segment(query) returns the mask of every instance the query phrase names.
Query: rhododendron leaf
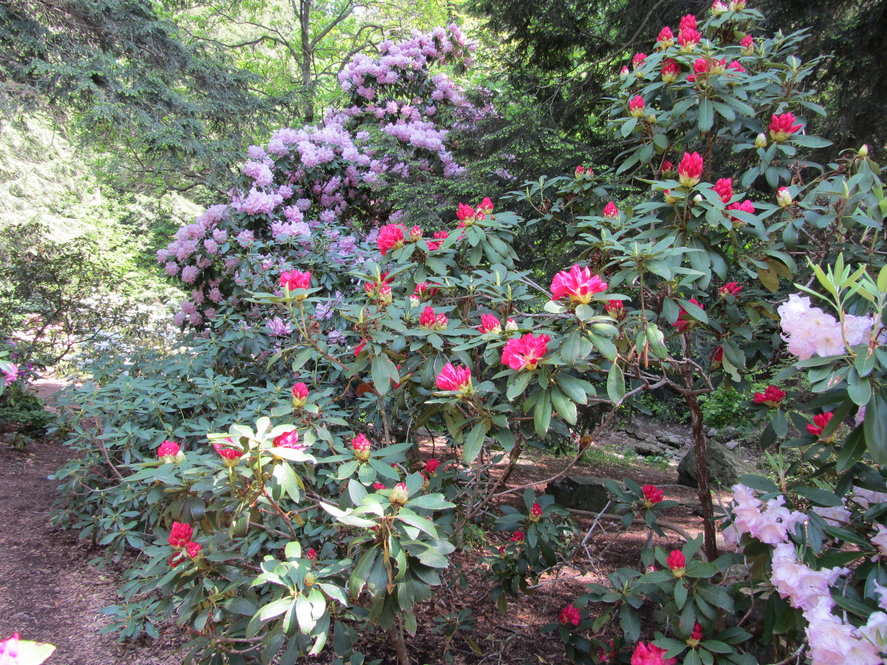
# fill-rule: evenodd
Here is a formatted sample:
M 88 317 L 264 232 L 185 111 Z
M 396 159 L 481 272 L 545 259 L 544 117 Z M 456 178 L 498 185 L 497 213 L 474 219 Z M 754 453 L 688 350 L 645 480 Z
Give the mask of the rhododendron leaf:
M 377 475 L 376 470 L 372 464 L 367 463 L 363 464 L 360 464 L 358 468 L 358 477 L 361 483 L 368 485 L 376 481 Z
M 510 401 L 512 401 L 524 392 L 533 376 L 533 372 L 522 372 L 517 374 L 506 390 L 506 398 Z
M 551 403 L 556 411 L 568 424 L 575 425 L 577 420 L 577 413 L 576 404 L 555 388 L 550 391 Z
M 853 402 L 860 406 L 866 405 L 870 400 L 872 396 L 872 387 L 869 380 L 860 378 L 854 367 L 851 369 L 847 377 L 848 389 L 848 395 Z
M 586 382 L 562 372 L 556 375 L 556 383 L 565 394 L 574 402 L 581 405 L 587 404 L 587 394 L 586 389 L 591 385 Z M 594 395 L 593 387 L 592 389 L 592 395 Z
M 849 435 L 839 451 L 835 470 L 839 473 L 843 473 L 852 467 L 862 458 L 866 451 L 866 440 L 863 427 L 856 427 L 853 432 Z
M 441 510 L 455 507 L 454 503 L 445 500 L 442 494 L 436 493 L 434 494 L 422 495 L 410 500 L 406 505 L 412 508 L 418 508 L 430 510 Z
M 887 403 L 884 398 L 884 390 L 875 395 L 866 407 L 866 412 L 863 427 L 868 451 L 874 460 L 882 466 L 887 465 Z
M 699 103 L 698 116 L 698 127 L 701 132 L 708 132 L 712 127 L 714 118 L 713 111 L 713 107 L 711 101 L 704 97 Z
M 552 412 L 552 406 L 549 393 L 547 391 L 540 394 L 536 402 L 534 410 L 534 426 L 536 434 L 542 439 L 546 436 L 550 424 Z
M 371 568 L 376 560 L 381 551 L 376 547 L 371 547 L 361 556 L 348 579 L 348 590 L 349 596 L 353 599 L 357 598 L 366 583 L 367 578 Z
M 619 614 L 621 626 L 627 643 L 633 643 L 638 640 L 640 633 L 640 621 L 636 613 L 632 611 L 627 604 L 622 604 Z
M 420 516 L 408 508 L 402 507 L 397 514 L 397 519 L 424 532 L 433 538 L 437 538 L 437 532 L 432 521 Z
M 588 332 L 587 335 L 590 342 L 601 354 L 611 362 L 615 362 L 618 355 L 618 351 L 615 344 L 605 337 Z
M 463 451 L 463 458 L 467 464 L 471 464 L 476 459 L 482 448 L 487 430 L 487 426 L 486 422 L 481 422 L 476 424 L 466 436 Z
M 684 642 L 674 639 L 659 636 L 662 634 L 657 633 L 657 639 L 653 640 L 652 644 L 662 649 L 666 649 L 666 653 L 662 654 L 662 659 L 667 659 L 676 657 L 688 648 L 688 645 Z
M 626 392 L 624 375 L 622 370 L 618 364 L 613 364 L 608 372 L 607 383 L 607 393 L 611 401 L 617 405 L 621 402 Z

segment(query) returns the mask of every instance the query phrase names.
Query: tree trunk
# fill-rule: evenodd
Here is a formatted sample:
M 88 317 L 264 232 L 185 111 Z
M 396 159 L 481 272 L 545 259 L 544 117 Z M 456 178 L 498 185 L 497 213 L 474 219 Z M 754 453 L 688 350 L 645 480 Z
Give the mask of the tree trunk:
M 690 410 L 692 431 L 697 464 L 698 497 L 701 505 L 701 510 L 704 522 L 704 549 L 707 560 L 712 562 L 718 555 L 716 540 L 716 533 L 713 518 L 714 513 L 711 492 L 709 488 L 707 461 L 707 445 L 703 422 L 703 415 L 698 401 L 695 395 L 686 395 L 685 400 Z

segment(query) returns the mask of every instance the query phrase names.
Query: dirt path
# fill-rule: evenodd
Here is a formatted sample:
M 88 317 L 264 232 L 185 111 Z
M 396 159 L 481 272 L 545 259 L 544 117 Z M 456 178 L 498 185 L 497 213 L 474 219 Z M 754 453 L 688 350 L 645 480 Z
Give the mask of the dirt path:
M 112 635 L 98 635 L 108 620 L 100 613 L 102 608 L 115 602 L 119 578 L 113 569 L 100 570 L 88 564 L 99 552 L 91 552 L 79 543 L 75 532 L 58 530 L 49 525 L 49 514 L 56 495 L 55 482 L 48 479 L 69 457 L 70 452 L 54 441 L 32 443 L 23 452 L 0 440 L 0 640 L 18 631 L 22 638 L 56 644 L 57 650 L 46 665 L 178 665 L 182 657 L 162 642 L 125 647 L 117 644 Z M 41 384 L 39 392 L 45 397 L 58 389 L 53 386 Z

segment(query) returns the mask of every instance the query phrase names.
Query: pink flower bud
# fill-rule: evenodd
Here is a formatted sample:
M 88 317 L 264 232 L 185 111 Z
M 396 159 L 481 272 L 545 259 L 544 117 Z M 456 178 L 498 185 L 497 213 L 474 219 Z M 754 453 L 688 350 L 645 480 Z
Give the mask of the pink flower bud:
M 613 219 L 618 219 L 620 215 L 620 212 L 614 202 L 610 201 L 604 208 L 602 212 L 602 216 L 606 218 Z
M 471 372 L 470 368 L 464 367 L 456 367 L 451 363 L 447 363 L 442 369 L 436 380 L 436 384 L 439 390 L 459 392 L 463 396 L 468 394 L 472 391 L 471 376 Z
M 668 48 L 674 45 L 674 36 L 670 26 L 664 26 L 659 33 L 657 39 L 657 48 L 661 49 Z
M 198 543 L 192 541 L 187 543 L 186 548 L 187 555 L 192 559 L 196 559 L 200 554 L 202 550 L 202 546 Z
M 679 33 L 678 43 L 682 51 L 686 52 L 690 52 L 694 50 L 696 44 L 698 44 L 701 39 L 700 33 L 695 29 L 681 29 Z
M 157 455 L 164 463 L 175 462 L 179 460 L 183 456 L 179 445 L 176 441 L 166 440 L 157 448 Z
M 530 522 L 538 522 L 543 514 L 543 510 L 540 504 L 537 502 L 532 505 L 529 511 L 529 518 Z
M 686 571 L 686 563 L 685 558 L 682 552 L 678 550 L 671 552 L 666 560 L 666 564 L 673 573 L 675 577 L 683 577 Z
M 423 237 L 423 233 L 422 229 L 418 225 L 414 225 L 410 230 L 409 236 L 411 241 L 415 242 L 419 240 Z
M 728 282 L 723 286 L 719 289 L 719 293 L 725 296 L 727 295 L 738 296 L 741 291 L 743 290 L 743 286 L 738 284 L 737 282 Z
M 298 382 L 293 385 L 291 392 L 292 392 L 292 401 L 294 408 L 301 408 L 306 404 L 309 392 L 306 384 L 302 382 Z
M 753 402 L 757 404 L 763 404 L 773 408 L 777 408 L 786 396 L 787 392 L 779 389 L 773 385 L 769 385 L 763 393 L 759 392 L 753 395 Z M 808 424 L 808 432 L 810 426 Z
M 608 300 L 605 305 L 605 308 L 608 314 L 613 318 L 617 320 L 621 320 L 625 318 L 626 314 L 625 308 L 623 302 L 620 300 Z
M 632 64 L 634 68 L 641 66 L 644 62 L 646 58 L 646 54 L 642 53 L 636 53 L 632 60 Z
M 371 455 L 371 443 L 364 434 L 360 433 L 353 438 L 351 444 L 355 458 L 361 461 L 365 461 L 369 459 Z
M 312 561 L 316 560 L 317 556 L 317 554 L 316 550 L 312 548 L 308 548 L 305 553 L 305 558 Z
M 654 485 L 647 484 L 641 487 L 644 500 L 645 507 L 649 508 L 663 500 L 664 496 L 663 491 Z
M 440 465 L 440 461 L 434 458 L 429 458 L 425 464 L 424 470 L 430 474 L 434 474 Z
M 783 208 L 791 206 L 793 204 L 793 200 L 790 192 L 787 187 L 780 187 L 777 192 L 777 202 L 780 207 Z
M 291 430 L 278 435 L 273 440 L 273 446 L 276 447 L 298 450 L 303 450 L 304 446 L 300 441 L 299 433 L 295 430 Z
M 389 498 L 390 503 L 394 505 L 404 505 L 409 499 L 409 491 L 404 483 L 398 483 L 391 491 Z
M 698 152 L 684 154 L 681 161 L 678 166 L 679 181 L 683 187 L 690 188 L 696 185 L 701 179 L 703 171 L 703 158 Z
M 780 115 L 772 114 L 769 130 L 770 136 L 775 142 L 782 142 L 786 140 L 793 134 L 800 130 L 802 125 L 798 124 L 794 124 L 796 119 L 792 113 L 787 112 Z
M 742 48 L 742 54 L 747 56 L 754 54 L 754 40 L 752 35 L 748 34 L 741 40 L 740 45 Z
M 645 113 L 645 103 L 643 99 L 640 95 L 636 95 L 628 102 L 628 108 L 630 116 L 637 118 L 642 117 Z
M 808 424 L 807 429 L 809 433 L 815 436 L 820 437 L 834 415 L 833 412 L 826 412 L 824 413 L 815 415 L 813 419 L 813 424 Z
M 680 66 L 676 61 L 669 59 L 663 63 L 661 71 L 661 78 L 664 83 L 669 84 L 677 80 L 681 70 Z
M 499 334 L 502 330 L 501 324 L 498 318 L 492 315 L 486 314 L 481 314 L 481 326 L 477 327 L 480 332 L 485 334 L 488 333 Z
M 213 446 L 216 452 L 222 457 L 223 463 L 227 466 L 232 467 L 236 465 L 244 453 L 240 450 L 236 448 L 223 445 L 219 443 L 213 443 Z M 233 444 L 233 442 L 230 438 L 226 440 Z
M 384 256 L 390 251 L 402 247 L 404 243 L 405 234 L 405 228 L 399 224 L 389 224 L 381 228 L 377 237 L 377 246 L 382 256 Z
M 509 540 L 512 542 L 523 542 L 525 538 L 524 532 L 520 530 L 516 530 L 510 538 Z
M 566 625 L 578 626 L 581 621 L 581 613 L 574 605 L 569 604 L 560 611 L 559 616 L 559 620 L 561 624 Z

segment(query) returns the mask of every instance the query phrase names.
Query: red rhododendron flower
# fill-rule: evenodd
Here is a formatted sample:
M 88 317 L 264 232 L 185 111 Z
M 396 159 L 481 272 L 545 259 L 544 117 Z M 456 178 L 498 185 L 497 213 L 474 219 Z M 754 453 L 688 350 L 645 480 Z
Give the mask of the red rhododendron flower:
M 273 446 L 276 447 L 287 448 L 297 450 L 303 450 L 304 446 L 300 441 L 299 433 L 295 430 L 291 430 L 278 435 L 273 440 Z
M 443 330 L 447 328 L 448 322 L 447 316 L 444 313 L 436 314 L 431 306 L 426 306 L 419 318 L 420 327 L 433 330 Z
M 306 289 L 310 288 L 311 278 L 311 271 L 300 272 L 295 270 L 293 271 L 284 272 L 280 275 L 279 282 L 281 287 L 287 288 L 291 291 L 297 289 Z
M 713 188 L 714 190 L 719 196 L 721 200 L 725 205 L 729 203 L 733 196 L 732 179 L 730 178 L 720 178 L 715 184 Z
M 710 355 L 710 362 L 713 364 L 717 364 L 722 362 L 723 358 L 723 348 L 721 345 L 717 345 Z
M 764 404 L 773 407 L 778 407 L 787 394 L 787 392 L 779 389 L 773 385 L 769 385 L 763 393 L 759 392 L 754 394 L 753 398 L 753 402 L 757 404 Z
M 305 558 L 312 561 L 316 560 L 317 556 L 317 554 L 316 550 L 312 548 L 308 548 L 305 553 Z
M 703 634 L 703 629 L 701 625 L 697 622 L 695 622 L 694 628 L 692 632 L 691 639 L 696 641 L 697 643 L 702 640 Z
M 675 60 L 668 59 L 662 64 L 661 75 L 662 81 L 666 83 L 673 83 L 677 78 L 681 70 L 680 66 Z
M 746 69 L 744 68 L 742 64 L 735 60 L 730 62 L 726 69 L 736 73 L 746 73 Z
M 691 14 L 687 14 L 680 19 L 679 30 L 685 30 L 689 29 L 696 30 L 698 27 L 697 20 L 695 16 Z
M 403 246 L 406 234 L 406 228 L 399 224 L 389 224 L 380 228 L 377 238 L 377 246 L 382 256 L 384 256 L 390 251 L 399 248 Z
M 664 26 L 661 30 L 657 37 L 657 46 L 660 48 L 667 48 L 674 45 L 674 36 L 670 26 Z
M 353 354 L 356 358 L 364 349 L 367 341 L 364 337 L 357 346 L 356 345 L 353 350 Z
M 515 530 L 513 534 L 510 538 L 510 542 L 521 542 L 525 539 L 525 535 L 523 531 L 519 530 Z
M 291 392 L 292 392 L 292 402 L 295 407 L 299 407 L 304 406 L 307 401 L 309 392 L 306 384 L 302 382 L 298 382 L 293 385 Z
M 686 568 L 686 561 L 682 552 L 678 550 L 671 552 L 667 558 L 666 563 L 670 570 L 672 570 L 676 577 L 682 576 Z
M 744 287 L 736 282 L 728 282 L 718 290 L 723 295 L 727 295 L 738 296 Z
M 426 460 L 424 470 L 430 474 L 434 474 L 440 465 L 440 461 L 435 458 L 430 458 Z
M 630 665 L 676 665 L 677 658 L 664 659 L 663 656 L 666 652 L 666 650 L 658 647 L 651 643 L 647 644 L 639 641 L 631 657 Z
M 550 340 L 550 336 L 543 334 L 537 336 L 531 333 L 527 333 L 520 338 L 512 339 L 507 342 L 502 353 L 501 362 L 514 370 L 535 370 L 547 351 L 547 345 Z
M 193 535 L 193 528 L 190 524 L 177 522 L 174 521 L 172 525 L 168 539 L 168 543 L 173 547 L 180 548 L 186 547 Z
M 477 329 L 482 333 L 493 333 L 497 334 L 501 333 L 502 329 L 501 323 L 497 317 L 487 314 L 481 314 L 481 325 Z
M 654 485 L 646 484 L 641 488 L 644 499 L 644 503 L 648 508 L 662 501 L 664 497 L 664 494 L 662 490 Z
M 574 605 L 569 604 L 560 611 L 559 616 L 559 622 L 565 625 L 569 625 L 578 626 L 581 621 L 581 613 Z
M 442 369 L 436 380 L 436 384 L 439 389 L 445 391 L 458 391 L 462 393 L 470 392 L 471 388 L 471 370 L 467 367 L 456 367 L 451 363 L 447 363 Z
M 610 649 L 606 650 L 602 647 L 598 648 L 597 656 L 600 663 L 606 663 L 610 661 L 616 657 L 617 653 L 613 640 L 608 640 L 607 643 Z
M 371 443 L 363 433 L 359 433 L 353 438 L 351 444 L 355 457 L 360 460 L 365 461 L 370 458 Z
M 192 559 L 194 559 L 198 557 L 203 547 L 198 543 L 192 541 L 187 543 L 186 548 L 187 555 Z
M 679 314 L 678 319 L 674 322 L 673 326 L 678 329 L 679 332 L 684 332 L 690 324 L 693 319 L 689 315 L 685 308 L 681 306 L 679 309 Z M 705 307 L 694 298 L 690 298 L 689 302 L 703 309 Z
M 242 450 L 219 443 L 212 443 L 215 450 L 223 459 L 226 465 L 232 466 L 241 458 L 244 453 Z M 233 444 L 230 438 L 226 440 Z
M 618 219 L 620 212 L 614 202 L 610 201 L 604 208 L 602 212 L 602 216 L 607 218 L 614 219 Z
M 386 488 L 385 484 L 377 481 L 373 483 L 373 489 L 377 491 L 386 489 Z
M 409 239 L 414 242 L 420 240 L 423 235 L 422 229 L 418 225 L 414 225 L 410 230 L 409 235 Z
M 703 171 L 703 157 L 697 152 L 692 153 L 684 153 L 681 161 L 677 169 L 681 185 L 688 188 L 695 186 L 700 181 Z
M 166 440 L 157 448 L 157 454 L 159 458 L 165 462 L 169 462 L 174 461 L 181 451 L 179 444 L 176 441 Z
M 474 217 L 476 211 L 472 207 L 460 202 L 457 207 L 457 218 L 462 221 L 469 219 Z
M 695 82 L 698 75 L 708 73 L 709 69 L 709 61 L 704 58 L 698 58 L 694 61 L 693 68 L 693 74 L 687 76 L 687 80 L 690 82 Z
M 449 237 L 449 234 L 446 230 L 434 232 L 433 237 L 436 239 L 433 241 L 431 240 L 427 241 L 427 244 L 429 251 L 433 251 L 439 249 L 443 241 Z
M 750 55 L 754 50 L 754 40 L 752 35 L 748 34 L 741 40 L 740 45 L 742 47 L 744 55 Z
M 773 140 L 777 142 L 781 142 L 786 140 L 793 134 L 800 130 L 802 125 L 798 124 L 794 124 L 796 119 L 792 113 L 788 112 L 779 115 L 773 114 L 771 118 L 769 129 L 770 135 Z
M 556 274 L 552 281 L 551 288 L 553 299 L 557 300 L 567 296 L 573 304 L 587 304 L 591 301 L 594 294 L 602 292 L 607 289 L 607 284 L 597 275 L 592 275 L 590 268 L 573 265 L 569 271 L 562 271 Z
M 640 95 L 636 95 L 629 101 L 628 106 L 629 114 L 635 118 L 639 118 L 643 116 L 645 112 L 645 104 L 644 100 Z
M 679 31 L 678 44 L 685 50 L 692 50 L 701 39 L 700 33 L 695 29 L 683 29 Z
M 814 423 L 806 425 L 809 433 L 816 436 L 820 436 L 829 423 L 833 416 L 833 412 L 827 412 L 815 415 L 813 419 Z
M 634 68 L 641 66 L 645 60 L 647 56 L 643 53 L 636 53 L 632 60 L 632 64 Z
M 537 502 L 531 506 L 529 513 L 530 517 L 538 519 L 543 515 L 543 510 L 540 504 Z

